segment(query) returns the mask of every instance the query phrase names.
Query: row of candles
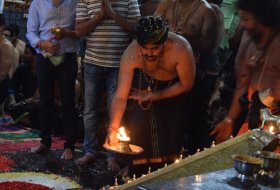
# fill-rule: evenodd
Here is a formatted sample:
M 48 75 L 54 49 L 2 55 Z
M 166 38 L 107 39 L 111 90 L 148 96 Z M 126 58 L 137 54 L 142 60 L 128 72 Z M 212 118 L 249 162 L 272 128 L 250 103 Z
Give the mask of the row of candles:
M 128 142 L 130 141 L 130 137 L 128 137 L 125 131 L 125 129 L 124 127 L 120 127 L 118 132 L 117 135 L 118 139 L 123 142 Z M 272 125 L 268 125 L 270 126 L 267 126 L 267 131 L 268 131 L 273 134 L 277 133 L 276 127 Z M 179 161 L 183 160 L 183 155 L 181 154 L 179 158 L 174 161 L 175 164 L 181 162 Z M 118 179 L 116 178 L 115 177 L 115 182 L 113 187 L 110 187 L 113 189 L 119 185 L 118 183 Z M 132 182 L 130 181 L 136 180 L 136 176 L 134 173 L 132 180 L 127 180 L 127 183 Z M 197 182 L 201 182 L 201 177 L 200 175 L 196 175 Z M 150 174 L 151 173 L 151 169 L 149 166 L 148 171 L 148 173 L 146 174 Z M 215 143 L 213 140 L 211 147 L 215 147 Z M 197 151 L 197 153 L 201 151 L 199 148 Z M 142 178 L 144 176 L 147 176 L 144 174 L 142 174 Z M 230 136 L 230 139 L 234 138 L 232 137 L 234 136 Z M 204 150 L 207 150 L 207 148 L 204 148 Z M 167 165 L 168 164 L 165 164 L 165 168 Z M 105 187 L 102 188 L 105 190 Z

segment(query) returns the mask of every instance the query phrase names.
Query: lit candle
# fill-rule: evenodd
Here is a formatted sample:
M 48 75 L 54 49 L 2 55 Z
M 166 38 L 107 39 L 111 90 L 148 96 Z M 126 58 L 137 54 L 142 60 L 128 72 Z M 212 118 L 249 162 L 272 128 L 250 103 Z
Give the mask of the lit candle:
M 200 175 L 195 175 L 195 182 L 197 183 L 201 183 L 202 181 L 202 176 Z
M 268 131 L 269 130 L 270 133 L 275 134 L 275 127 L 273 125 L 269 125 L 268 129 L 269 127 Z
M 117 186 L 118 186 L 118 180 L 119 179 L 115 178 L 115 181 L 114 185 Z
M 215 141 L 212 141 L 212 143 L 211 147 L 215 147 Z

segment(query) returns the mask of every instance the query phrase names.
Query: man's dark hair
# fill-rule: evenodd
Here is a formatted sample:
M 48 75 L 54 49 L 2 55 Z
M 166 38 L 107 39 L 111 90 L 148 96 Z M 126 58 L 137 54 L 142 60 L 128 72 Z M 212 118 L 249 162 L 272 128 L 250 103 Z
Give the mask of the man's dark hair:
M 25 48 L 30 49 L 31 53 L 34 55 L 38 54 L 37 53 L 35 49 L 29 44 L 26 44 Z
M 0 26 L 4 26 L 5 24 L 5 19 L 3 15 L 1 13 L 0 16 Z
M 263 24 L 269 27 L 273 27 L 272 28 L 280 26 L 280 0 L 238 0 L 237 3 L 237 9 L 250 12 L 251 13 Z
M 17 24 L 13 23 L 14 24 L 10 24 L 6 30 L 10 31 L 11 32 L 11 36 L 13 36 L 18 37 L 20 30 L 19 26 Z
M 145 16 L 147 17 L 142 17 L 138 22 L 138 23 L 134 28 L 134 37 L 141 46 L 144 46 L 148 44 L 157 45 L 164 43 L 168 36 L 168 33 L 169 29 L 167 25 L 160 17 L 152 16 Z
M 221 6 L 221 5 L 223 1 L 224 0 L 207 0 L 207 2 L 215 4 L 219 6 Z

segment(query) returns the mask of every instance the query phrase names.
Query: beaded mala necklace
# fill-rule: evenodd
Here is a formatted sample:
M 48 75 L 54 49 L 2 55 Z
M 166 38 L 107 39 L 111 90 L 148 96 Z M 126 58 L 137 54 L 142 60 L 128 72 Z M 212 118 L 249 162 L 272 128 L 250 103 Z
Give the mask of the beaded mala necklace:
M 175 0 L 175 5 L 173 7 L 173 25 L 175 28 L 176 31 L 180 26 L 178 26 L 179 19 L 180 20 L 181 20 L 185 23 L 183 24 L 187 23 L 187 22 L 189 18 L 195 11 L 198 7 L 204 3 L 203 1 L 199 0 L 194 0 L 191 5 L 189 9 L 186 10 L 184 7 L 180 6 L 179 5 L 179 0 Z M 184 11 L 180 11 L 183 13 L 179 14 L 179 6 L 181 9 L 182 7 Z
M 157 88 L 157 86 L 158 80 L 155 79 L 155 75 L 157 71 L 159 68 L 160 63 L 162 54 L 164 47 L 164 43 L 161 51 L 157 59 L 156 66 L 156 68 L 150 72 L 148 71 L 147 64 L 143 55 L 143 53 L 142 52 L 142 57 L 143 69 L 140 69 L 139 76 L 139 87 L 140 93 L 142 90 L 142 73 L 143 75 L 145 80 L 148 84 L 147 91 L 151 92 L 154 94 Z M 153 100 L 151 99 L 144 105 L 140 100 L 138 101 L 139 105 L 140 106 L 142 110 L 148 110 L 151 108 Z M 150 73 L 151 75 L 149 76 L 145 73 Z M 151 85 L 152 86 L 153 84 L 153 89 L 152 89 Z
M 268 38 L 268 39 L 265 45 L 261 47 L 258 47 L 256 41 L 252 39 L 251 40 L 248 45 L 248 46 L 245 57 L 245 61 L 248 65 L 255 66 L 259 63 L 263 61 L 264 57 L 265 54 L 269 45 L 272 41 L 278 32 L 273 31 Z

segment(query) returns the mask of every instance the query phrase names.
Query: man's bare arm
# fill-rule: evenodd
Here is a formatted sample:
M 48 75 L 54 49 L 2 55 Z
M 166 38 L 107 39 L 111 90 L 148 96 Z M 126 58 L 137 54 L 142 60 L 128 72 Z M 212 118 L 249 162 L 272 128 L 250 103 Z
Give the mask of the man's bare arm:
M 241 40 L 237 55 L 236 54 L 235 69 L 235 73 L 237 82 L 232 101 L 228 115 L 230 118 L 235 119 L 238 117 L 242 109 L 239 103 L 239 98 L 243 95 L 248 91 L 249 84 L 250 82 L 251 72 L 250 70 L 244 61 L 243 61 L 245 53 L 247 50 L 248 43 L 250 38 L 247 34 L 248 33 L 244 33 Z
M 130 54 L 128 50 L 126 50 L 122 57 L 120 65 L 120 66 L 117 89 L 113 98 L 110 111 L 110 118 L 109 127 L 113 129 L 118 129 L 119 127 L 126 107 L 127 101 L 131 87 L 134 73 L 134 67 L 132 61 L 131 57 L 130 59 Z
M 138 17 L 128 19 L 116 13 L 113 9 L 111 5 L 108 0 L 103 0 L 102 5 L 104 8 L 106 15 L 110 17 L 118 23 L 121 27 L 130 32 L 131 31 L 132 31 L 137 21 Z
M 176 96 L 190 90 L 193 86 L 195 79 L 195 63 L 190 45 L 189 45 L 186 40 L 186 44 L 178 46 L 177 47 L 175 52 L 174 50 L 174 56 L 176 59 L 177 64 L 176 66 L 176 70 L 178 74 L 179 78 L 179 81 L 165 89 L 157 91 L 154 95 L 153 99 L 155 100 L 167 98 Z
M 121 27 L 130 32 L 134 29 L 132 28 L 136 25 L 137 19 L 140 17 L 137 17 L 133 19 L 127 19 L 121 16 L 122 15 L 114 14 L 112 17 Z
M 237 84 L 228 114 L 227 115 L 224 119 L 224 120 L 217 124 L 214 129 L 210 134 L 215 136 L 215 141 L 216 143 L 220 143 L 225 141 L 229 139 L 232 134 L 234 125 L 234 120 L 238 117 L 240 113 L 242 108 L 239 102 L 239 98 L 247 92 L 250 80 L 250 71 L 244 62 L 242 62 L 244 54 L 245 51 L 246 53 L 246 45 L 247 41 L 244 37 L 244 35 L 243 35 L 238 52 L 236 59 L 235 68 L 236 66 L 236 74 Z
M 102 20 L 104 16 L 104 12 L 101 11 L 97 13 L 93 18 L 89 19 L 80 20 L 76 20 L 75 27 L 76 36 L 79 37 L 86 35 L 88 35 L 99 23 Z

